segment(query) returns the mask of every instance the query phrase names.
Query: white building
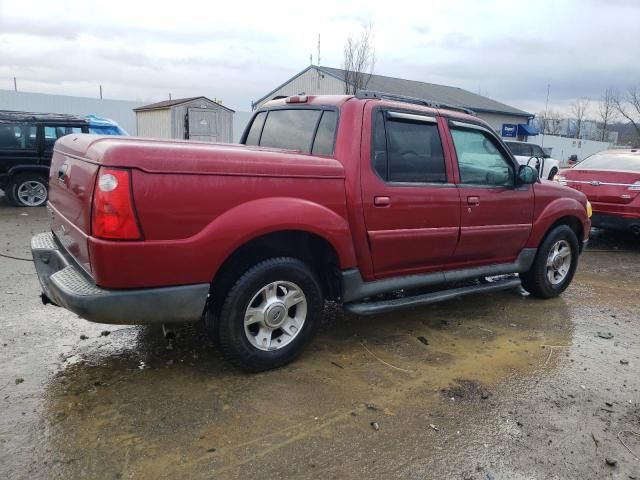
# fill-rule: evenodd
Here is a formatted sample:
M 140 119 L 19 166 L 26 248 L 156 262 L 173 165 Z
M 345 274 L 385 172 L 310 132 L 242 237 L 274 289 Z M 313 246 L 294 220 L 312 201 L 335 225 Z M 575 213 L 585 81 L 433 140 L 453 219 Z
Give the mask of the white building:
M 18 92 L 11 90 L 0 90 L 0 110 L 26 111 L 30 112 L 68 114 L 80 116 L 91 114 L 112 119 L 131 135 L 136 135 L 136 118 L 133 109 L 142 106 L 141 102 L 70 96 L 25 92 Z

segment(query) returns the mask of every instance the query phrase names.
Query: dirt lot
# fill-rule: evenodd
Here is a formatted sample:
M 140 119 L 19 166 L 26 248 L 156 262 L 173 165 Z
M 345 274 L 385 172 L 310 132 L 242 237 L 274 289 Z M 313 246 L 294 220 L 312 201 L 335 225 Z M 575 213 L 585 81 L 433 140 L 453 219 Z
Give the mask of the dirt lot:
M 0 478 L 20 479 L 297 478 L 463 479 L 640 478 L 640 437 L 628 432 L 640 432 L 640 242 L 629 236 L 594 231 L 590 251 L 584 254 L 575 282 L 561 298 L 539 302 L 515 291 L 472 297 L 405 312 L 370 318 L 351 317 L 327 305 L 326 321 L 308 351 L 290 367 L 258 375 L 241 374 L 226 365 L 198 326 L 181 329 L 176 348 L 169 351 L 158 327 L 119 327 L 91 324 L 62 309 L 40 304 L 38 282 L 31 263 L 0 257 Z M 30 235 L 47 230 L 45 209 L 10 209 L 0 203 L 0 253 L 28 258 Z

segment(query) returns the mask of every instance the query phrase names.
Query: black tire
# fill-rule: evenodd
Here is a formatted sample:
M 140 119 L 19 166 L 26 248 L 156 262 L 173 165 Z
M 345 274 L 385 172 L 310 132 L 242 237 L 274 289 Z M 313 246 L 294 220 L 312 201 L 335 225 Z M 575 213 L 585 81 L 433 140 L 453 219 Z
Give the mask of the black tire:
M 34 173 L 27 173 L 15 177 L 10 183 L 5 191 L 9 201 L 13 205 L 20 207 L 37 207 L 46 205 L 48 197 L 48 187 L 47 180 L 41 175 Z M 27 182 L 36 182 L 40 184 L 44 187 L 45 191 L 44 199 L 35 204 L 29 204 L 21 199 L 18 194 L 19 189 Z
M 546 299 L 556 297 L 559 295 L 568 287 L 572 280 L 578 264 L 579 248 L 578 240 L 574 231 L 568 225 L 559 225 L 551 230 L 547 235 L 539 247 L 534 261 L 530 270 L 520 275 L 523 287 L 535 297 Z M 560 241 L 564 241 L 568 244 L 571 251 L 571 260 L 568 272 L 560 282 L 554 285 L 547 276 L 547 260 L 552 248 Z
M 548 180 L 553 180 L 555 176 L 558 172 L 558 169 L 554 167 L 550 172 L 548 178 Z
M 13 184 L 9 183 L 3 188 L 4 198 L 4 203 L 6 206 L 15 207 L 16 205 L 13 199 L 12 195 L 10 195 L 11 188 L 13 188 Z
M 321 318 L 323 307 L 322 290 L 316 277 L 306 264 L 297 259 L 289 257 L 278 257 L 262 261 L 249 269 L 237 279 L 224 298 L 220 309 L 211 304 L 209 313 L 214 320 L 208 323 L 225 358 L 236 367 L 249 372 L 257 372 L 277 368 L 290 362 L 298 356 L 311 337 Z M 264 287 L 273 282 L 291 282 L 301 289 L 306 301 L 306 316 L 301 328 L 289 343 L 275 350 L 266 351 L 258 348 L 249 341 L 244 324 L 245 313 L 255 295 Z

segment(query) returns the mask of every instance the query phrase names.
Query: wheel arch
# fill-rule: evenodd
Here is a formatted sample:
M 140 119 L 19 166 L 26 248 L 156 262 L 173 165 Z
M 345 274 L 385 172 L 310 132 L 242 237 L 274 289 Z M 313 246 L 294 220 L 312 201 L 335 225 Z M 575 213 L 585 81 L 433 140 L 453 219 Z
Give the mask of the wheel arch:
M 585 232 L 585 222 L 587 222 L 586 209 L 577 199 L 564 197 L 556 200 L 548 205 L 537 218 L 534 223 L 534 227 L 527 243 L 528 247 L 537 248 L 552 229 L 559 225 L 567 225 L 575 232 L 580 248 L 582 248 L 583 241 L 587 232 Z
M 217 260 L 210 277 L 212 281 L 212 292 L 217 290 L 221 285 L 229 282 L 235 270 L 248 267 L 252 264 L 272 256 L 288 256 L 301 259 L 318 273 L 328 297 L 336 296 L 340 290 L 336 285 L 333 272 L 342 269 L 350 268 L 356 265 L 355 253 L 347 220 L 334 211 L 322 205 L 304 200 L 292 198 L 268 198 L 249 202 L 229 210 L 215 220 L 207 229 L 207 236 L 218 248 L 215 254 Z M 221 288 L 226 289 L 228 284 Z

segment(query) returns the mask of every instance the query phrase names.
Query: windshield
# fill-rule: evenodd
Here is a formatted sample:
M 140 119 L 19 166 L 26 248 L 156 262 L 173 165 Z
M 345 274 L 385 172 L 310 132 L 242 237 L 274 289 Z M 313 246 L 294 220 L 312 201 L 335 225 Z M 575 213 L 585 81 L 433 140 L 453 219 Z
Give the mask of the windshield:
M 620 170 L 636 172 L 640 172 L 640 155 L 636 154 L 612 153 L 614 154 L 595 154 L 587 158 L 577 165 L 574 169 L 579 170 L 588 170 L 592 169 L 597 170 Z

